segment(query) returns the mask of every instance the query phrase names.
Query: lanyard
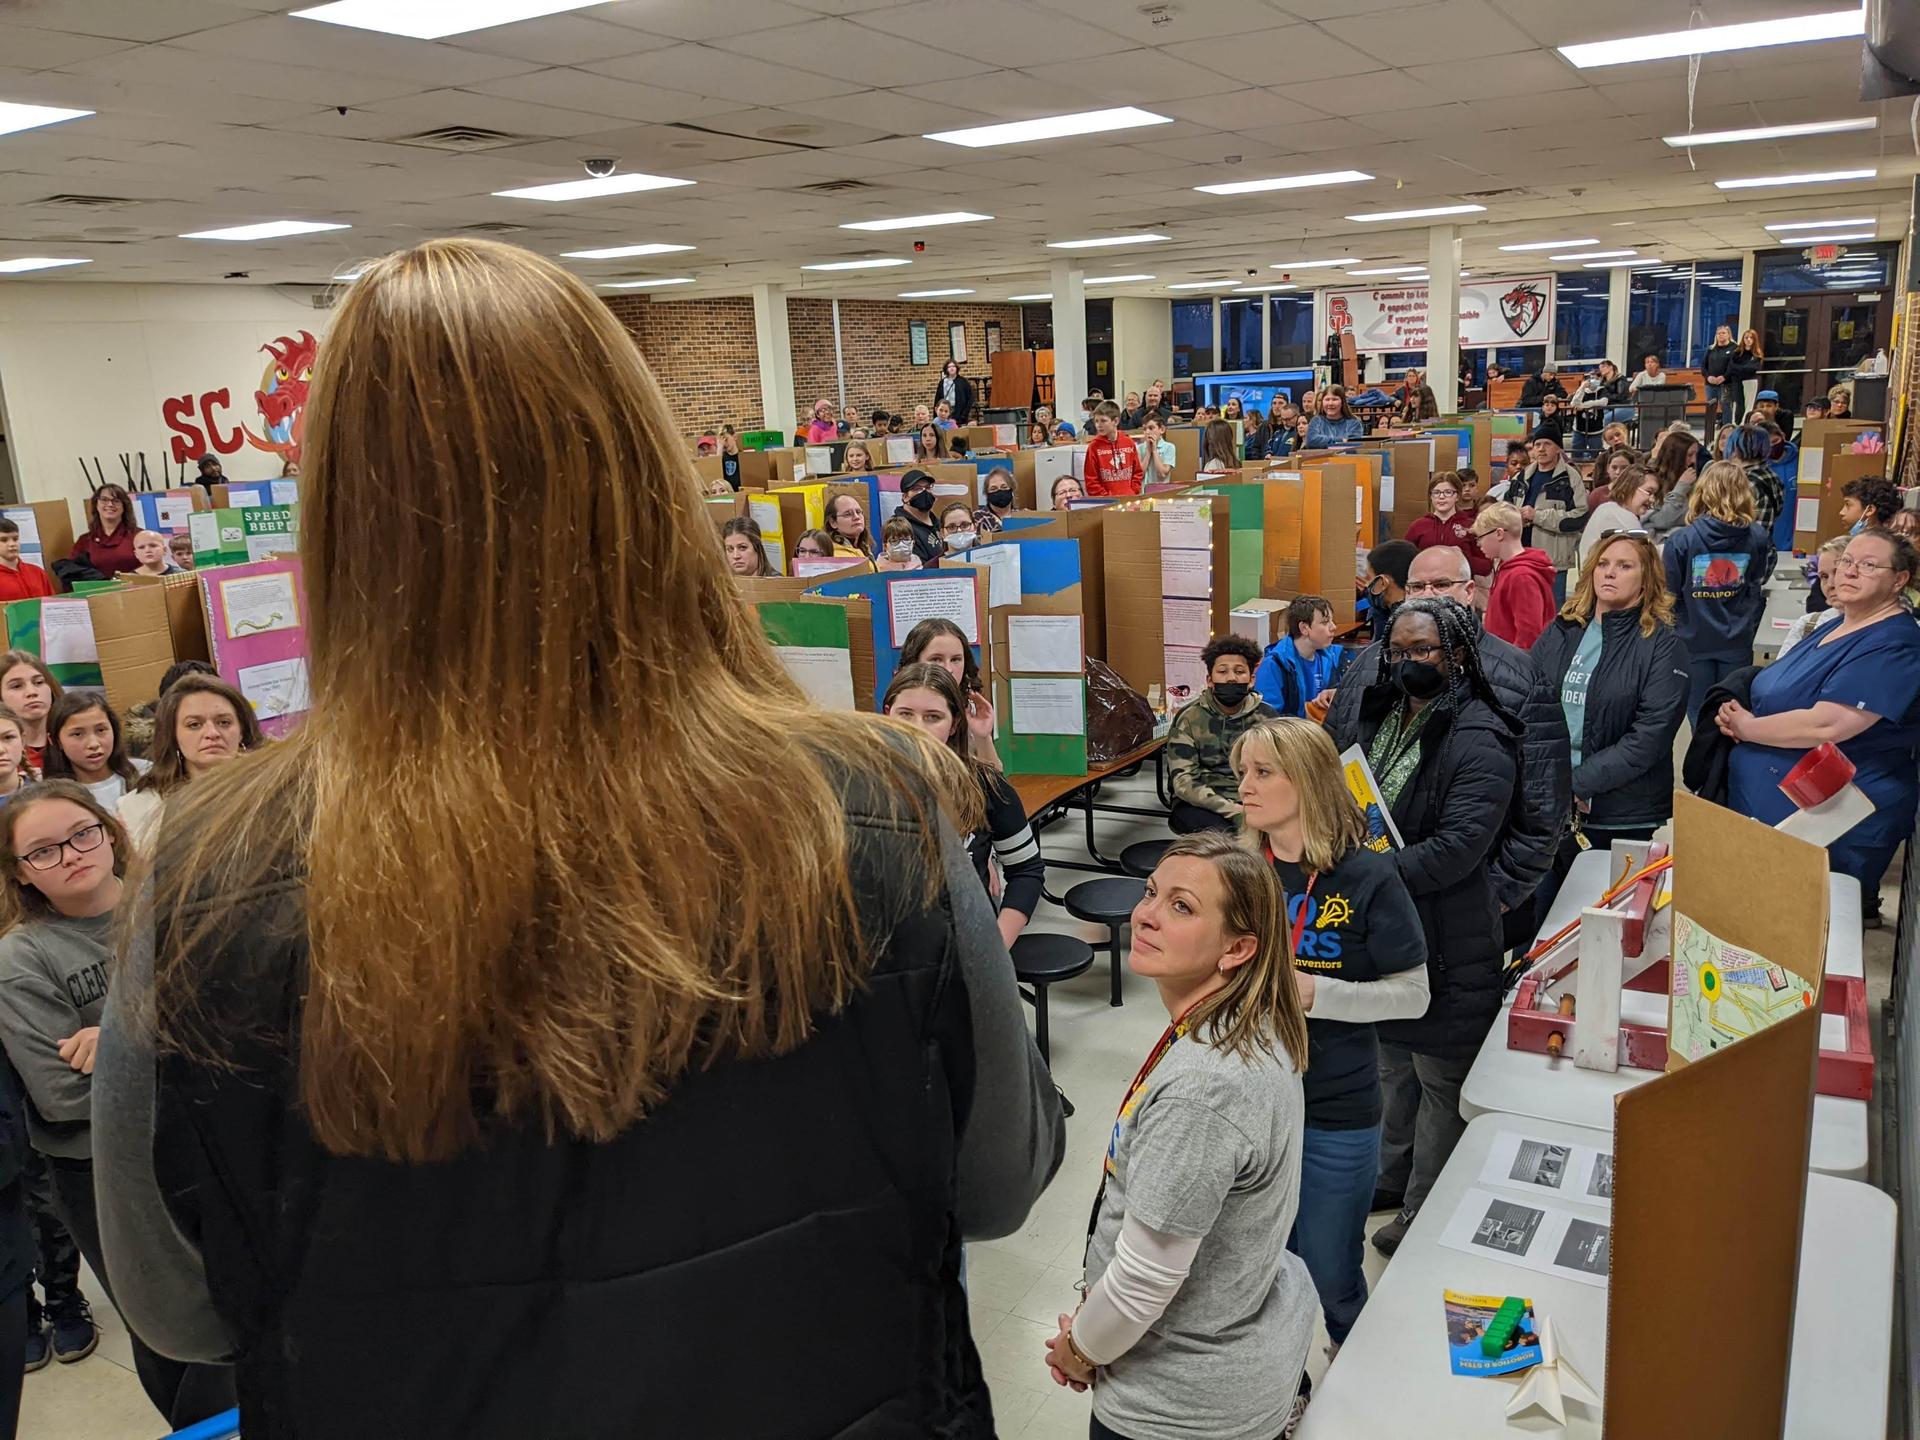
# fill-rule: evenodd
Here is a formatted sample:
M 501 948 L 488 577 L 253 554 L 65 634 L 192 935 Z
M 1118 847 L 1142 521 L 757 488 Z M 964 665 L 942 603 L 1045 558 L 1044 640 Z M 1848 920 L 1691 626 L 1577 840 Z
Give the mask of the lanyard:
M 1304 932 L 1308 908 L 1307 902 L 1310 898 L 1318 878 L 1318 872 L 1307 872 L 1307 880 L 1301 898 L 1299 910 L 1292 923 L 1289 954 L 1290 958 L 1297 959 L 1299 946 Z M 1262 850 L 1264 857 L 1271 866 L 1276 861 L 1270 843 L 1263 839 Z

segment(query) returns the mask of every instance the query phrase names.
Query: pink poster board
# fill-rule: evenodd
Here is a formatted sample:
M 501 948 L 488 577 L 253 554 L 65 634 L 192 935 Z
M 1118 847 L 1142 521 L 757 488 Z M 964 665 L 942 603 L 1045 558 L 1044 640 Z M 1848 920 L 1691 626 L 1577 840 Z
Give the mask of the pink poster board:
M 277 739 L 290 731 L 309 708 L 307 613 L 301 562 L 295 557 L 206 569 L 199 574 L 210 650 L 217 672 L 251 701 L 265 733 Z

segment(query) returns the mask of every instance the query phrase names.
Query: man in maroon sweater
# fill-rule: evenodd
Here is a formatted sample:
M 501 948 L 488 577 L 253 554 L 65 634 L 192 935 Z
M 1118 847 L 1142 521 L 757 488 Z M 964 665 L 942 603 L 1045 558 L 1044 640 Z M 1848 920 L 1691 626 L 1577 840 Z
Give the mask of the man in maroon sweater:
M 1472 530 L 1481 553 L 1494 563 L 1495 567 L 1484 630 L 1523 649 L 1529 649 L 1560 608 L 1554 596 L 1554 565 L 1546 551 L 1521 544 L 1524 523 L 1518 507 L 1501 501 L 1480 508 Z

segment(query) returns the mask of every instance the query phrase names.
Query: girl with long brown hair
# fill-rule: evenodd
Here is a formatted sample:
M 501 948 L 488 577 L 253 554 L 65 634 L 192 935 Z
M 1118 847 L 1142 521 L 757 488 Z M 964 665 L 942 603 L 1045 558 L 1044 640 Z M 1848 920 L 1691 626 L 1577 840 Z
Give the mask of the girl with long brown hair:
M 22 726 L 27 766 L 37 772 L 43 767 L 48 739 L 48 721 L 52 708 L 63 696 L 63 689 L 39 656 L 24 650 L 11 650 L 0 655 L 0 705 L 19 717 Z
M 1017 1229 L 1060 1156 L 1060 1117 L 982 894 L 940 806 L 962 767 L 899 726 L 810 706 L 738 596 L 660 390 L 619 321 L 582 282 L 538 255 L 487 241 L 437 239 L 373 262 L 336 309 L 306 410 L 301 549 L 310 596 L 311 711 L 289 738 L 220 767 L 174 796 L 154 873 L 151 930 L 138 925 L 102 1041 L 102 1092 L 130 1131 L 100 1162 L 102 1203 L 134 1246 L 108 1261 L 132 1322 L 175 1353 L 237 1347 L 244 1428 L 255 1436 L 364 1435 L 401 1425 L 418 1440 L 772 1433 L 990 1433 L 958 1272 L 960 1241 Z M 215 1324 L 162 1302 L 153 1277 L 204 1267 Z M 753 1383 L 715 1383 L 713 1339 L 723 1331 Z M 171 1161 L 164 1204 L 152 1169 L 156 1152 Z
M 165 689 L 157 705 L 150 766 L 120 803 L 118 813 L 137 854 L 149 854 L 157 834 L 167 797 L 209 771 L 261 746 L 265 740 L 252 704 L 240 692 L 213 674 L 185 673 Z
M 729 570 L 735 575 L 754 578 L 778 575 L 768 556 L 762 531 L 757 521 L 750 517 L 736 516 L 726 520 L 720 527 L 722 546 Z
M 1284 923 L 1280 883 L 1265 860 L 1222 831 L 1206 831 L 1175 840 L 1159 863 L 1132 915 L 1131 969 L 1153 979 L 1171 1022 L 1123 1098 L 1108 1146 L 1085 1263 L 1086 1301 L 1073 1315 L 1062 1314 L 1047 1357 L 1055 1383 L 1094 1388 L 1092 1435 L 1096 1440 L 1145 1435 L 1278 1436 L 1294 1412 L 1317 1305 L 1303 1261 L 1286 1248 L 1299 1197 L 1308 1037 Z

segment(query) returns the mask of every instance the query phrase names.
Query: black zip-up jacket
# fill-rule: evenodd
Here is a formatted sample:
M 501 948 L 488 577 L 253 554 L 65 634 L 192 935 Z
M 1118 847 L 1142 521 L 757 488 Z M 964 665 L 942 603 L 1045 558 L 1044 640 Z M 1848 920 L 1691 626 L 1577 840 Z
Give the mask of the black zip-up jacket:
M 1601 653 L 1590 681 L 1585 702 L 1581 763 L 1574 768 L 1572 782 L 1574 797 L 1591 802 L 1581 822 L 1602 829 L 1658 825 L 1671 817 L 1674 783 L 1673 744 L 1686 707 L 1689 680 L 1687 652 L 1670 625 L 1658 625 L 1650 638 L 1640 632 L 1641 611 L 1637 607 L 1598 617 L 1605 630 Z M 1558 695 L 1587 626 L 1577 621 L 1557 617 L 1538 637 L 1530 653 L 1552 691 Z
M 1742 377 L 1738 372 L 1736 361 L 1738 354 L 1737 346 L 1729 344 L 1712 346 L 1703 357 L 1701 369 L 1703 378 L 1709 383 L 1714 383 L 1713 377 L 1720 376 L 1726 384 L 1737 384 Z

